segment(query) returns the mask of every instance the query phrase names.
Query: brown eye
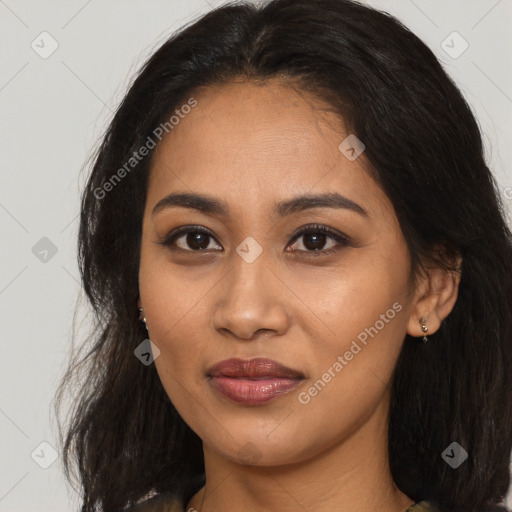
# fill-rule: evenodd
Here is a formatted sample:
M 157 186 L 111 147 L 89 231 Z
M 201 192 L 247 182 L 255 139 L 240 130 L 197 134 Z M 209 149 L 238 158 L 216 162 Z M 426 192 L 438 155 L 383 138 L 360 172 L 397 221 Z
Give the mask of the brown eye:
M 314 250 L 321 250 L 325 249 L 325 246 L 330 237 L 322 233 L 318 234 L 319 233 L 305 233 L 298 239 L 302 238 L 303 240 L 302 244 L 307 251 Z
M 192 252 L 200 252 L 206 250 L 216 250 L 214 246 L 210 247 L 212 241 L 215 240 L 211 234 L 206 230 L 198 226 L 185 226 L 173 231 L 167 235 L 161 244 L 167 246 L 173 250 L 177 249 Z
M 338 250 L 343 246 L 348 246 L 348 237 L 331 229 L 326 226 L 320 225 L 314 225 L 302 228 L 299 232 L 294 235 L 293 240 L 298 240 L 302 238 L 303 240 L 299 246 L 301 245 L 305 248 L 294 249 L 290 252 L 306 252 L 321 255 L 329 254 Z M 326 248 L 325 247 L 329 239 L 334 242 Z
M 184 245 L 190 248 L 195 250 L 197 249 L 202 250 L 207 249 L 210 244 L 210 236 L 203 233 L 197 232 L 191 232 L 176 239 L 177 241 L 184 237 Z M 185 246 L 180 248 L 186 248 Z M 178 241 L 177 244 L 179 246 Z

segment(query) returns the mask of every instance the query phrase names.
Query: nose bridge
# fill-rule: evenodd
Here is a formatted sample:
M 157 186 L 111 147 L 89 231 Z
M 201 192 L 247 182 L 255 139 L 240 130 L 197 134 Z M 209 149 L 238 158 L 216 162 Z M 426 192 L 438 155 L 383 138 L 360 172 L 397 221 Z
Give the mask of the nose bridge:
M 235 293 L 238 288 L 244 295 L 244 288 L 254 294 L 255 288 L 259 284 L 263 285 L 271 273 L 267 267 L 272 265 L 271 258 L 270 241 L 261 228 L 251 235 L 247 234 L 247 230 L 243 233 L 239 233 L 244 237 L 238 245 L 234 247 L 230 257 L 229 263 L 231 270 L 228 275 L 229 285 Z M 244 225 L 252 221 L 257 222 L 256 220 L 245 215 L 240 219 Z
M 236 303 L 245 307 L 252 305 L 252 307 L 261 307 L 269 302 L 266 296 L 270 292 L 269 287 L 273 283 L 269 283 L 269 279 L 272 274 L 268 268 L 269 264 L 269 250 L 258 249 L 255 245 L 255 242 L 249 240 L 243 242 L 237 247 L 236 252 L 232 254 L 231 269 L 227 276 L 228 285 L 226 290 L 228 301 L 232 300 Z
M 258 249 L 253 240 L 246 240 L 238 246 L 236 253 L 231 254 L 230 270 L 225 276 L 213 318 L 215 329 L 227 329 L 240 338 L 251 338 L 255 332 L 262 329 L 267 330 L 273 330 L 280 333 L 286 328 L 287 315 L 281 300 L 278 281 L 271 270 L 270 254 L 269 250 Z

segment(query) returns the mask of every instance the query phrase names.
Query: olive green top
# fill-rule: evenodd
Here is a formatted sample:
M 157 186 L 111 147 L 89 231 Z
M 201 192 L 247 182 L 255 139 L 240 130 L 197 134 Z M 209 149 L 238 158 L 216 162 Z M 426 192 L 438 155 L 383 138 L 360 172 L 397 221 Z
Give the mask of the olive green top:
M 416 503 L 408 508 L 405 512 L 438 512 L 438 509 L 428 502 L 426 501 L 422 501 Z
M 165 495 L 157 495 L 124 511 L 125 512 L 189 512 L 185 509 L 185 505 L 180 500 L 171 498 Z M 422 501 L 416 503 L 403 512 L 438 512 L 438 509 L 426 501 Z M 194 508 L 189 511 L 194 512 Z

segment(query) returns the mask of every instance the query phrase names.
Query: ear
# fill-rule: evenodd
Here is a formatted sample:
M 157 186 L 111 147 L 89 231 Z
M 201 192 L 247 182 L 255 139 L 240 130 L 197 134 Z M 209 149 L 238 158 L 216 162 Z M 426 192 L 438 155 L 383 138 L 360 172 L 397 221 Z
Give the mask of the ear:
M 460 270 L 462 262 L 462 258 L 458 255 L 455 259 L 455 268 L 458 270 L 447 270 L 440 268 L 430 268 L 424 271 L 422 276 L 418 280 L 415 297 L 407 329 L 407 333 L 414 337 L 418 337 L 435 333 L 439 329 L 442 322 L 451 312 L 457 300 L 461 274 Z M 425 319 L 425 324 L 429 330 L 425 333 L 422 331 L 420 319 Z
M 137 302 L 137 306 L 140 310 L 142 308 L 142 304 L 141 302 L 140 295 Z

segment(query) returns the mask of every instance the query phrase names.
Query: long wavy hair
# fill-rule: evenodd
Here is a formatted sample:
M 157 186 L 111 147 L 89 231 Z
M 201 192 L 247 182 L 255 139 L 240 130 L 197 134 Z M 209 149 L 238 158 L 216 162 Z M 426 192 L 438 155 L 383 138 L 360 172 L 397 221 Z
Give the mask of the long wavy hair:
M 73 389 L 76 395 L 65 426 L 58 422 L 67 479 L 80 481 L 81 512 L 113 512 L 133 504 L 151 492 L 166 493 L 187 500 L 206 482 L 201 440 L 183 421 L 166 394 L 154 365 L 144 366 L 134 355 L 134 349 L 148 336 L 137 313 L 138 277 L 142 223 L 152 152 L 127 168 L 126 164 L 168 118 L 192 97 L 195 88 L 242 78 L 263 81 L 277 77 L 328 102 L 366 146 L 365 155 L 375 178 L 392 202 L 409 250 L 415 275 L 432 264 L 453 270 L 453 254 L 462 256 L 461 279 L 456 307 L 425 346 L 407 335 L 394 371 L 389 419 L 389 456 L 392 475 L 398 488 L 414 500 L 430 499 L 444 512 L 489 510 L 504 499 L 510 482 L 509 466 L 512 443 L 512 242 L 496 183 L 485 161 L 480 131 L 468 104 L 429 48 L 394 17 L 349 0 L 274 0 L 263 4 L 233 3 L 219 7 L 187 25 L 162 44 L 137 73 L 97 148 L 82 198 L 78 247 L 82 284 L 95 318 L 95 326 L 80 350 L 72 356 L 55 398 L 58 417 L 65 392 Z M 443 459 L 442 452 L 455 440 L 470 454 L 467 460 L 454 470 Z

